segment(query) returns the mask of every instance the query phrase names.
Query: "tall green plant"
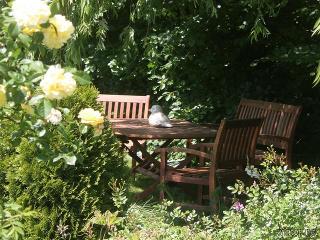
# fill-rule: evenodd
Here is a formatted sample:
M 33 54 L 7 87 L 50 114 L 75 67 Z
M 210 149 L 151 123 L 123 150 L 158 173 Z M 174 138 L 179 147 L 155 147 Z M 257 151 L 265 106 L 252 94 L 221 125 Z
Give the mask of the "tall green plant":
M 29 219 L 26 223 L 27 229 L 25 239 L 63 239 L 63 234 L 67 234 L 68 239 L 85 239 L 82 231 L 87 220 L 96 210 L 105 211 L 112 208 L 111 190 L 109 183 L 111 179 L 126 178 L 125 163 L 119 143 L 106 122 L 105 128 L 101 135 L 96 136 L 93 129 L 79 131 L 79 127 L 67 119 L 73 119 L 79 110 L 85 106 L 89 106 L 95 109 L 100 109 L 101 105 L 96 102 L 98 92 L 95 88 L 88 86 L 79 88 L 74 95 L 62 101 L 60 106 L 70 107 L 70 111 L 66 117 L 66 122 L 64 126 L 66 130 L 62 136 L 58 130 L 53 129 L 52 136 L 46 149 L 49 154 L 53 149 L 76 148 L 79 142 L 83 142 L 77 151 L 77 164 L 70 166 L 61 161 L 53 163 L 36 160 L 37 145 L 24 137 L 14 153 L 2 160 L 6 177 L 3 183 L 6 187 L 8 198 L 13 199 L 24 206 L 31 206 L 40 213 L 40 217 L 36 219 Z M 61 231 L 66 228 L 65 232 Z

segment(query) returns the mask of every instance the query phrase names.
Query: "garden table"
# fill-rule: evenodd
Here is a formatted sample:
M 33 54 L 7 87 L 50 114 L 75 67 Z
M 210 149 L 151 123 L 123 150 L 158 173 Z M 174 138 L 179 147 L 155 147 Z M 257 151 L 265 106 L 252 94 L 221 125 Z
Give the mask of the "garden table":
M 149 152 L 146 145 L 139 142 L 139 140 L 164 140 L 164 143 L 160 147 L 167 147 L 173 140 L 180 139 L 199 139 L 214 138 L 216 134 L 216 129 L 211 128 L 183 120 L 172 120 L 173 128 L 163 128 L 150 126 L 147 119 L 111 119 L 110 121 L 114 133 L 121 141 L 124 148 L 128 150 L 129 155 L 136 160 L 138 166 L 133 166 L 133 172 L 139 172 L 152 178 L 158 181 L 159 177 L 160 165 L 156 158 L 159 153 L 153 152 Z M 154 190 L 157 183 L 155 183 L 143 192 L 138 198 L 144 197 Z M 126 144 L 130 142 L 133 144 Z M 139 154 L 140 151 L 143 154 Z

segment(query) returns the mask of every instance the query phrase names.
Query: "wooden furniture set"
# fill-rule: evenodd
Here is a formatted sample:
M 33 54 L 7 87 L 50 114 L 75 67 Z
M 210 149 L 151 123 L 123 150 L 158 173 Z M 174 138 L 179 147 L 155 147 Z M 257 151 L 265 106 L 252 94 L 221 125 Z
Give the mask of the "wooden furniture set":
M 133 160 L 133 171 L 152 177 L 157 181 L 139 195 L 139 199 L 145 197 L 153 191 L 159 183 L 174 182 L 198 185 L 198 204 L 192 206 L 200 209 L 208 207 L 200 207 L 204 199 L 209 200 L 209 209 L 216 209 L 215 202 L 213 198 L 217 182 L 226 179 L 233 179 L 245 177 L 244 169 L 248 161 L 253 163 L 261 159 L 261 152 L 256 150 L 257 143 L 263 145 L 272 146 L 284 150 L 287 166 L 292 167 L 292 149 L 294 138 L 294 133 L 298 118 L 301 112 L 301 107 L 277 103 L 246 99 L 242 99 L 238 107 L 235 120 L 222 120 L 218 130 L 213 128 L 179 120 L 172 120 L 173 128 L 154 128 L 147 123 L 150 96 L 109 95 L 99 95 L 98 100 L 104 105 L 105 114 L 112 124 L 113 131 L 120 139 Z M 175 168 L 168 165 L 168 154 L 173 152 L 182 152 L 192 156 L 197 156 L 199 165 L 195 167 L 188 167 L 184 164 L 180 164 Z M 174 139 L 202 139 L 215 137 L 214 143 L 200 143 L 188 148 L 167 148 Z M 145 140 L 166 140 L 155 152 L 149 152 L 145 144 Z M 209 190 L 206 196 L 202 186 L 206 186 Z M 164 199 L 164 191 L 160 190 L 160 199 Z M 210 162 L 209 166 L 205 166 L 205 162 Z M 160 155 L 160 162 L 155 158 Z

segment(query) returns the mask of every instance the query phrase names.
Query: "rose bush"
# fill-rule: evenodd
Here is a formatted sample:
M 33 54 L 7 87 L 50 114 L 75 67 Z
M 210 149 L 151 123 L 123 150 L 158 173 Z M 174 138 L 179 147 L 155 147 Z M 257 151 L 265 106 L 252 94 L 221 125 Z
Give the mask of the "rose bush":
M 72 36 L 74 29 L 73 24 L 63 16 L 51 11 L 47 1 L 39 0 L 15 0 L 10 7 L 2 9 L 0 16 L 0 131 L 0 203 L 7 202 L 12 199 L 24 207 L 31 207 L 39 213 L 39 219 L 28 218 L 25 222 L 25 235 L 23 239 L 36 240 L 57 239 L 61 237 L 61 227 L 69 225 L 69 231 L 65 234 L 71 239 L 84 239 L 83 228 L 86 220 L 98 209 L 106 210 L 112 206 L 110 190 L 108 183 L 113 178 L 123 177 L 125 166 L 119 142 L 113 135 L 109 125 L 101 114 L 102 106 L 96 102 L 98 91 L 90 86 L 90 77 L 85 73 L 69 66 L 62 66 L 51 59 L 49 66 L 40 61 L 42 51 L 61 48 Z M 79 114 L 83 117 L 78 119 Z
M 27 138 L 30 142 L 34 142 L 37 147 L 37 155 L 40 160 L 57 160 L 56 156 L 65 155 L 71 156 L 75 161 L 68 161 L 64 158 L 59 158 L 60 160 L 64 159 L 66 164 L 76 162 L 75 152 L 84 145 L 82 141 L 68 149 L 64 149 L 50 155 L 46 152 L 50 139 L 54 137 L 50 126 L 56 126 L 59 130 L 59 134 L 65 135 L 68 130 L 64 125 L 65 116 L 70 110 L 59 106 L 61 100 L 71 96 L 79 85 L 90 84 L 90 77 L 86 74 L 71 67 L 63 67 L 58 64 L 48 66 L 39 61 L 34 58 L 35 54 L 39 52 L 45 46 L 51 49 L 60 49 L 71 38 L 74 31 L 74 25 L 62 15 L 51 11 L 47 1 L 41 0 L 32 0 L 28 1 L 20 0 L 14 0 L 11 7 L 3 8 L 0 18 L 0 26 L 3 33 L 0 38 L 0 80 L 0 121 L 5 119 L 16 122 L 20 122 L 19 127 L 16 131 L 12 133 L 12 138 L 16 145 L 19 144 L 22 138 Z M 98 113 L 94 113 L 100 116 L 97 123 L 88 125 L 101 134 L 104 118 Z M 79 132 L 82 125 L 77 117 L 68 120 L 79 126 Z M 82 120 L 89 117 L 84 116 L 82 113 Z

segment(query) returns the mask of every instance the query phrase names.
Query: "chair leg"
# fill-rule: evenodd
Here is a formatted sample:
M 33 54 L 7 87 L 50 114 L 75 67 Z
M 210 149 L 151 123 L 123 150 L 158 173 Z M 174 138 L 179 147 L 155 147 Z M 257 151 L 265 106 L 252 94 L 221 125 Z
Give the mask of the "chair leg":
M 133 180 L 135 180 L 136 172 L 135 173 L 136 164 L 136 160 L 134 159 L 132 159 L 132 169 L 131 173 L 133 177 Z
M 293 168 L 292 167 L 292 147 L 290 146 L 289 145 L 285 152 L 286 156 L 286 164 L 287 164 L 289 169 Z
M 216 212 L 218 208 L 217 207 L 217 199 L 215 199 L 216 180 L 215 174 L 210 174 L 209 179 L 209 204 L 211 209 L 215 212 Z M 215 168 L 213 169 L 214 171 L 212 172 L 215 172 Z
M 197 200 L 198 204 L 202 205 L 203 197 L 203 187 L 202 185 L 198 185 L 197 194 Z M 205 161 L 203 157 L 199 157 L 199 166 L 201 167 L 205 166 Z M 205 152 L 205 147 L 201 146 L 200 149 L 201 152 Z
M 133 177 L 133 180 L 135 180 L 136 174 L 135 170 L 136 168 L 136 161 L 133 157 L 132 160 L 132 168 L 131 173 Z M 133 152 L 137 151 L 136 150 L 135 146 L 132 146 L 132 147 Z
M 164 199 L 164 190 L 162 189 L 161 188 L 159 198 L 159 199 L 161 203 Z
M 198 185 L 197 192 L 197 203 L 200 205 L 202 205 L 203 197 L 203 186 L 202 185 Z
M 167 162 L 167 158 L 165 150 L 161 149 L 160 152 L 160 156 L 161 160 L 160 165 L 160 196 L 159 195 L 160 201 L 162 201 L 164 200 L 164 192 L 165 176 L 166 166 Z

